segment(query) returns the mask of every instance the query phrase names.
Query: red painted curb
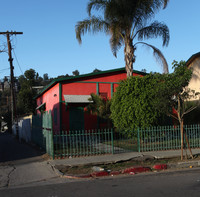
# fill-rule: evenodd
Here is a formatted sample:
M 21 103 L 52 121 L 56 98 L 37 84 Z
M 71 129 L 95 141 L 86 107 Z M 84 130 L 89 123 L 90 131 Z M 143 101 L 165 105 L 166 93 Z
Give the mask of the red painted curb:
M 128 173 L 140 173 L 144 172 L 151 171 L 151 169 L 147 167 L 130 167 L 132 168 L 128 168 L 122 171 L 123 174 Z
M 63 175 L 64 178 L 79 179 L 84 178 L 91 178 L 93 177 L 89 174 L 85 174 L 83 175 Z
M 91 176 L 94 177 L 107 176 L 109 175 L 109 173 L 105 171 L 100 171 L 102 172 L 95 172 L 91 173 Z
M 112 171 L 112 173 L 111 171 L 109 175 L 111 175 L 112 176 L 121 174 L 121 172 L 119 171 Z
M 156 164 L 158 165 L 154 165 L 153 168 L 153 169 L 160 170 L 167 169 L 167 164 Z
M 91 174 L 86 174 L 84 175 L 80 175 L 77 177 L 82 178 L 91 178 L 92 177 Z
M 90 174 L 76 175 L 65 175 L 62 177 L 71 178 L 77 179 L 84 178 L 91 178 L 105 176 L 113 176 L 123 174 L 128 174 L 133 175 L 137 173 L 139 173 L 151 171 L 151 168 L 147 167 L 130 167 L 132 168 L 128 168 L 121 171 L 111 171 L 110 173 L 106 171 L 94 172 Z M 167 164 L 157 164 L 152 167 L 152 169 L 158 170 L 162 170 L 167 169 Z

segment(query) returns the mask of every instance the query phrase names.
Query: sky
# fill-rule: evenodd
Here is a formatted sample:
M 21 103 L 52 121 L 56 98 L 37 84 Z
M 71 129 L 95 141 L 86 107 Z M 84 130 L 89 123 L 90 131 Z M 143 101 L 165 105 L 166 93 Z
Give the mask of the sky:
M 106 70 L 120 68 L 125 66 L 123 48 L 118 53 L 117 59 L 114 57 L 111 51 L 109 43 L 109 36 L 102 33 L 95 34 L 86 34 L 83 37 L 81 46 L 76 39 L 75 30 L 75 26 L 77 22 L 87 18 L 87 14 L 86 9 L 88 0 L 75 0 L 71 1 L 67 0 L 10 0 L 8 1 L 0 0 L 1 4 L 0 32 L 10 31 L 23 32 L 23 35 L 11 36 L 13 51 L 14 76 L 22 75 L 27 70 L 31 68 L 35 70 L 41 76 L 47 72 L 50 78 L 68 74 L 71 75 L 74 70 L 79 70 L 80 74 L 90 73 L 96 68 L 100 70 Z M 160 38 L 152 40 L 146 40 L 146 42 L 152 44 L 161 50 L 165 57 L 168 63 L 170 72 L 172 72 L 172 64 L 173 60 L 188 60 L 194 54 L 200 51 L 200 27 L 199 23 L 200 15 L 199 9 L 200 5 L 200 0 L 171 0 L 165 10 L 160 10 L 152 21 L 156 20 L 164 23 L 169 27 L 170 33 L 170 41 L 168 47 L 162 47 L 162 42 Z M 149 72 L 158 72 L 162 73 L 162 68 L 153 56 L 152 50 L 142 46 L 138 47 L 136 53 L 136 61 L 134 64 L 134 70 L 140 71 L 145 68 Z M 10 75 L 8 57 L 8 53 L 0 53 L 0 79 Z M 6 37 L 0 34 L 0 45 L 6 43 Z

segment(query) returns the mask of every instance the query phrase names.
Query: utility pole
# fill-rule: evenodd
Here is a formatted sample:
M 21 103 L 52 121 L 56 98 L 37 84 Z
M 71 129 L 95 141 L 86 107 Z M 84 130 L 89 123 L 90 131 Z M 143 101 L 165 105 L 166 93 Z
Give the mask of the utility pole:
M 6 31 L 8 32 L 0 32 L 0 35 L 6 35 L 7 37 L 8 53 L 9 57 L 8 61 L 10 62 L 10 73 L 11 87 L 10 85 L 11 91 L 11 105 L 12 121 L 12 126 L 16 120 L 17 122 L 17 111 L 16 104 L 15 91 L 14 74 L 14 70 L 12 54 L 12 46 L 10 40 L 10 35 L 24 34 L 22 33 L 24 32 L 14 32 L 10 31 L 12 32 Z M 18 126 L 16 129 L 16 136 L 18 139 Z

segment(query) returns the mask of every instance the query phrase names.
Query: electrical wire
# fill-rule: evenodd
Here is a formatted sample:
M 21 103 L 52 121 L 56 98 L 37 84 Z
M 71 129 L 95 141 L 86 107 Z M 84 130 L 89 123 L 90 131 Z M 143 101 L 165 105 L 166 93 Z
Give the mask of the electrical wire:
M 23 74 L 24 74 L 22 70 L 16 55 L 15 52 L 14 48 L 13 51 L 13 52 L 17 63 L 20 70 L 23 76 Z
M 6 69 L 1 69 L 0 72 L 3 72 L 10 69 L 11 68 L 4 68 Z

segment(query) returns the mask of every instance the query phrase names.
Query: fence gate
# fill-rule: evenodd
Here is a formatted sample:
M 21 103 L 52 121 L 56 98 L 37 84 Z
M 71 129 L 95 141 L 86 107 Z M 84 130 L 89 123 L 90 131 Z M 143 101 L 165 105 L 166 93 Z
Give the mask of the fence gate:
M 32 117 L 32 141 L 36 144 L 44 149 L 48 154 L 54 158 L 54 151 L 53 136 L 52 119 L 51 110 L 48 112 L 42 113 L 41 115 L 37 115 Z
M 54 152 L 53 135 L 53 131 L 52 120 L 51 109 L 49 112 L 45 112 L 42 116 L 42 125 L 44 140 L 46 151 L 48 154 L 54 158 Z

